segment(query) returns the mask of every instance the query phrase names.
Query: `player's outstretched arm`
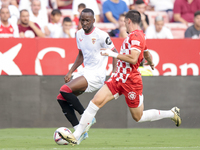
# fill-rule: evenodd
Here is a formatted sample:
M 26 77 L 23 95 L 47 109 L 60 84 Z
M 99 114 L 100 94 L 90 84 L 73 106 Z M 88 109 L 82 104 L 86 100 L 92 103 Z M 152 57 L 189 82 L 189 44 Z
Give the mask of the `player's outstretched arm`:
M 107 49 L 101 49 L 101 55 L 103 56 L 107 56 L 119 59 L 126 62 L 133 64 L 136 64 L 138 60 L 138 58 L 140 54 L 141 53 L 137 50 L 133 49 L 131 50 L 131 54 L 121 54 L 111 51 L 113 50 Z
M 79 50 L 79 54 L 77 56 L 75 61 L 73 65 L 67 74 L 64 78 L 66 83 L 70 81 L 72 73 L 83 63 L 83 55 L 81 50 Z
M 131 54 L 122 54 L 124 55 L 120 54 L 119 54 L 117 58 L 123 61 L 130 63 L 134 65 L 137 63 L 139 55 L 140 55 L 140 52 L 138 50 L 132 49 L 131 52 Z
M 151 69 L 154 70 L 154 64 L 151 58 L 150 52 L 148 51 L 144 51 L 144 57 L 147 61 L 148 62 L 143 65 L 150 65 Z

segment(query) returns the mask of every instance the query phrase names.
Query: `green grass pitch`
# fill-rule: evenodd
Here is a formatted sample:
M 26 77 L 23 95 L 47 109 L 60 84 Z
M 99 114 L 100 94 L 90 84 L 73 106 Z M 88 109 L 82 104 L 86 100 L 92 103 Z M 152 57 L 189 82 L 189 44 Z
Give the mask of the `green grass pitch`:
M 69 145 L 58 145 L 54 142 L 53 138 L 53 134 L 56 128 L 22 128 L 18 129 L 12 128 L 10 129 L 0 129 L 0 150 L 63 150 L 67 149 L 74 150 L 200 150 L 200 129 L 178 129 L 180 128 L 174 129 L 98 129 L 94 128 L 90 129 L 89 134 L 89 138 L 85 140 L 79 145 L 73 147 Z M 70 128 L 72 131 L 74 130 Z

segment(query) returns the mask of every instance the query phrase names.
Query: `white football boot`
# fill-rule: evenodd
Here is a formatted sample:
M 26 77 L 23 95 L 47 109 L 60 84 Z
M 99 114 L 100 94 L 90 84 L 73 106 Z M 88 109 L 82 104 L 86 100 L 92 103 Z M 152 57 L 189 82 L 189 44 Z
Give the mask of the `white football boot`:
M 174 113 L 174 117 L 170 119 L 173 121 L 174 121 L 177 127 L 181 125 L 180 111 L 181 110 L 177 107 L 174 107 L 170 110 Z
M 58 133 L 62 139 L 66 140 L 70 145 L 73 145 L 71 146 L 77 145 L 77 141 L 73 134 L 70 134 L 66 135 L 66 134 L 62 132 L 58 132 Z

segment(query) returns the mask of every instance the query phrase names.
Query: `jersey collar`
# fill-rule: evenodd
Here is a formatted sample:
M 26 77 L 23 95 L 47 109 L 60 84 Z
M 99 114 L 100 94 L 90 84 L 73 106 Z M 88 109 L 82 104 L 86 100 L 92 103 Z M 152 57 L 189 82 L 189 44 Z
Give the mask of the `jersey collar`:
M 88 33 L 85 33 L 85 35 L 88 35 L 92 33 L 95 29 L 95 26 L 92 31 Z

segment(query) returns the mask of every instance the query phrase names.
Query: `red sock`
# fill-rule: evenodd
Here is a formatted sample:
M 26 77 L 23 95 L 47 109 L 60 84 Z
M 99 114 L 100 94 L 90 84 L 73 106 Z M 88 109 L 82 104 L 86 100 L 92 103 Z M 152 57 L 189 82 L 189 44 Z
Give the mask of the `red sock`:
M 72 93 L 72 91 L 68 86 L 64 84 L 60 89 L 61 92 L 70 93 Z
M 62 95 L 61 94 L 60 92 L 57 97 L 57 100 L 62 100 L 66 101 Z

